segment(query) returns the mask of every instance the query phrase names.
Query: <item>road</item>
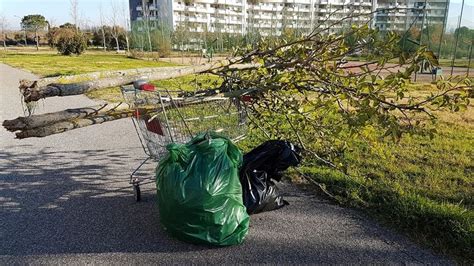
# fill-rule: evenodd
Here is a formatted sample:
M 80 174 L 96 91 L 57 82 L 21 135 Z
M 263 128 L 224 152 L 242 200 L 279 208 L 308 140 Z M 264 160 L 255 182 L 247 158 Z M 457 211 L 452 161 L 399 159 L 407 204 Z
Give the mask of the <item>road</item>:
M 420 247 L 398 234 L 379 225 L 357 211 L 340 207 L 310 191 L 304 190 L 291 184 L 281 184 L 290 205 L 278 210 L 252 216 L 249 234 L 241 246 L 215 248 L 184 243 L 170 238 L 160 227 L 153 182 L 143 186 L 143 202 L 135 203 L 127 180 L 128 175 L 144 156 L 134 131 L 130 120 L 123 119 L 101 125 L 97 125 L 43 138 L 16 140 L 12 134 L 0 128 L 0 264 L 107 264 L 256 263 L 429 263 L 452 264 L 449 260 Z M 33 79 L 32 74 L 0 64 L 0 121 L 14 118 L 23 114 L 17 89 L 18 80 L 24 78 Z M 70 107 L 88 106 L 95 103 L 83 96 L 73 96 L 66 98 L 50 98 L 39 103 L 37 113 L 55 111 Z M 142 175 L 152 176 L 154 164 L 147 164 Z

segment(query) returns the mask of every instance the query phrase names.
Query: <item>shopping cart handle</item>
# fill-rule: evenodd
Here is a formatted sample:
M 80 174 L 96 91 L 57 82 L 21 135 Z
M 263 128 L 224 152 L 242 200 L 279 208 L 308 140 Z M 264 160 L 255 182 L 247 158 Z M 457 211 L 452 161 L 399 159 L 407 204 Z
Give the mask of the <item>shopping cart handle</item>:
M 156 89 L 154 85 L 150 83 L 146 80 L 145 79 L 141 79 L 133 82 L 133 85 L 136 90 L 153 91 Z
M 144 79 L 138 79 L 140 80 L 135 80 L 133 83 L 133 85 L 136 90 L 140 90 L 140 87 L 143 85 L 148 83 L 148 81 Z

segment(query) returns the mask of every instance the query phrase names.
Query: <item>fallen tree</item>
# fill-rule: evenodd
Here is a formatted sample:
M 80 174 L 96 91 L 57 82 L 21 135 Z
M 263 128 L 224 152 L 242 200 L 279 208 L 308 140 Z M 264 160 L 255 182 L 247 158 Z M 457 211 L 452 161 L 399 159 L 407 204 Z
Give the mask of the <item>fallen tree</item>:
M 15 119 L 11 120 L 6 120 L 1 124 L 9 131 L 28 130 L 40 127 L 42 127 L 62 121 L 88 117 L 95 115 L 102 115 L 111 112 L 126 109 L 128 109 L 128 105 L 122 103 L 118 104 L 106 104 L 88 107 L 79 108 L 71 109 L 67 109 L 62 111 L 30 116 L 24 117 L 19 117 Z
M 129 84 L 138 79 L 144 79 L 154 81 L 175 78 L 192 74 L 197 74 L 207 72 L 212 72 L 221 69 L 230 69 L 234 70 L 249 69 L 258 67 L 258 64 L 249 63 L 247 64 L 235 64 L 240 60 L 236 59 L 225 60 L 215 63 L 211 63 L 198 66 L 158 69 L 148 72 L 151 69 L 146 69 L 142 72 L 137 70 L 130 72 L 133 75 L 125 75 L 74 83 L 65 84 L 59 83 L 48 83 L 44 80 L 28 81 L 23 80 L 20 84 L 20 91 L 23 96 L 23 100 L 27 103 L 37 101 L 43 98 L 58 96 L 64 96 L 79 95 L 94 90 L 102 89 Z
M 63 110 L 62 111 L 16 118 L 11 120 L 5 120 L 2 124 L 8 131 L 15 132 L 17 138 L 43 137 L 64 132 L 75 129 L 103 123 L 133 116 L 142 118 L 149 117 L 153 117 L 164 109 L 177 108 L 198 104 L 207 101 L 213 101 L 220 100 L 227 94 L 215 94 L 208 97 L 201 97 L 189 98 L 184 102 L 171 102 L 161 103 L 157 97 L 148 99 L 146 103 L 137 108 L 132 108 L 127 104 L 122 103 L 116 104 L 105 104 L 96 106 Z
M 83 82 L 85 81 L 124 76 L 133 76 L 142 75 L 154 72 L 159 72 L 173 70 L 182 68 L 186 68 L 186 66 L 177 66 L 173 67 L 165 67 L 143 68 L 128 69 L 124 70 L 103 71 L 86 73 L 82 74 L 62 76 L 48 77 L 36 80 L 20 80 L 20 89 L 25 89 L 33 86 L 34 85 L 39 88 L 40 87 L 44 87 L 50 84 L 56 84 L 54 83 L 65 84 Z
M 396 50 L 399 39 L 392 33 L 381 38 L 376 30 L 370 29 L 367 25 L 352 28 L 338 35 L 326 34 L 326 30 L 330 29 L 331 25 L 325 28 L 318 28 L 306 36 L 291 35 L 256 43 L 254 47 L 239 49 L 233 59 L 204 65 L 150 72 L 145 75 L 125 75 L 76 83 L 64 84 L 55 83 L 47 84 L 46 79 L 33 82 L 24 82 L 20 88 L 26 102 L 33 102 L 42 98 L 83 94 L 88 91 L 128 84 L 139 78 L 146 78 L 150 80 L 159 80 L 179 77 L 191 74 L 210 73 L 221 77 L 225 82 L 210 90 L 229 92 L 246 88 L 254 91 L 254 99 L 258 99 L 251 106 L 257 122 L 273 137 L 295 139 L 304 147 L 322 141 L 328 141 L 327 145 L 330 149 L 334 147 L 334 141 L 324 136 L 332 136 L 344 129 L 354 132 L 368 125 L 378 126 L 384 129 L 386 135 L 397 137 L 416 128 L 411 122 L 411 114 L 424 114 L 432 118 L 431 107 L 459 109 L 467 103 L 469 84 L 461 85 L 450 80 L 440 80 L 437 85 L 440 91 L 423 100 L 412 97 L 407 93 L 407 85 L 410 81 L 410 77 L 420 69 L 420 64 L 425 61 L 437 64 L 436 58 L 423 47 L 411 55 Z M 367 61 L 349 67 L 344 65 L 345 57 L 356 51 L 364 51 Z M 7 122 L 5 126 L 11 130 L 29 130 L 47 124 L 37 116 L 38 122 L 28 122 L 36 127 L 21 128 L 25 122 Z M 55 122 L 69 119 L 84 118 L 74 112 L 65 112 L 54 118 L 48 118 Z M 387 66 L 387 62 L 398 57 L 400 62 L 397 66 Z M 280 120 L 275 124 L 275 116 Z M 349 38 L 353 44 L 348 45 Z
M 110 112 L 105 114 L 96 115 L 84 118 L 80 118 L 64 121 L 62 121 L 44 126 L 30 129 L 23 130 L 19 132 L 15 133 L 16 137 L 20 139 L 28 138 L 33 137 L 43 137 L 64 132 L 67 131 L 84 127 L 98 124 L 124 118 L 130 117 L 134 114 L 135 110 L 128 109 L 126 110 Z

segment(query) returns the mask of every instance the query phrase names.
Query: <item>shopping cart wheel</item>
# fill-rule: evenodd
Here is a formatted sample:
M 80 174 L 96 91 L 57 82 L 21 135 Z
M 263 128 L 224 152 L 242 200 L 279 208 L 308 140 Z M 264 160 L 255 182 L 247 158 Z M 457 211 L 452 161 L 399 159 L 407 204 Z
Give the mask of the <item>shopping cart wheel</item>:
M 134 197 L 135 197 L 136 202 L 139 202 L 141 199 L 141 193 L 140 189 L 139 184 L 133 184 Z

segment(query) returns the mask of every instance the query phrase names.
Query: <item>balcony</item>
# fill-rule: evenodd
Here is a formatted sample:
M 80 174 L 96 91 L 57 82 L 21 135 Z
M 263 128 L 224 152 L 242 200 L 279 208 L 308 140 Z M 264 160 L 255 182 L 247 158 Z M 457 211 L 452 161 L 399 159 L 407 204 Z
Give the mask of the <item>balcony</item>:
M 179 21 L 184 22 L 184 21 L 188 22 L 197 23 L 204 23 L 204 24 L 208 22 L 207 18 L 194 17 L 178 16 L 176 20 Z

